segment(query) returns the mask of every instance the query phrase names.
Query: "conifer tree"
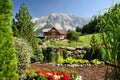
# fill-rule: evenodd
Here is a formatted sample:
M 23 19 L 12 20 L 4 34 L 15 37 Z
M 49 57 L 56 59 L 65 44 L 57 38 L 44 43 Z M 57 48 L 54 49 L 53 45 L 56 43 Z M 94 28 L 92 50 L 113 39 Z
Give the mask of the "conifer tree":
M 18 76 L 16 72 L 17 70 L 17 59 L 15 53 L 14 46 L 13 35 L 12 30 L 10 26 L 11 25 L 10 21 L 11 23 L 12 9 L 12 4 L 10 0 L 0 0 L 0 80 L 18 80 Z
M 32 46 L 34 45 L 32 44 L 36 42 L 34 42 L 33 42 L 35 38 L 33 30 L 34 25 L 31 20 L 32 18 L 29 12 L 29 10 L 28 10 L 26 5 L 24 4 L 22 4 L 19 11 L 16 15 L 15 18 L 17 19 L 13 19 L 13 26 L 12 26 L 15 38 L 16 37 L 21 37 L 27 40 L 31 45 Z
M 14 36 L 16 37 L 25 39 L 30 45 L 31 46 L 32 46 L 34 54 L 35 55 L 41 54 L 41 56 L 38 56 L 42 58 L 43 57 L 42 53 L 39 49 L 37 43 L 37 39 L 34 34 L 33 27 L 34 29 L 34 25 L 31 20 L 32 18 L 26 5 L 24 4 L 22 4 L 19 11 L 16 15 L 15 18 L 17 19 L 13 19 L 12 30 L 13 28 Z

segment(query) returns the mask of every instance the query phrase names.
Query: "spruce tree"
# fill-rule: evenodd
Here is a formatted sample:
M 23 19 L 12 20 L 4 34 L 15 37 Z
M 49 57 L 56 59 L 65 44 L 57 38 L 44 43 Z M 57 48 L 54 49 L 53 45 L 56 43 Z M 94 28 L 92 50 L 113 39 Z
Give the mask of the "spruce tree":
M 37 43 L 37 39 L 34 34 L 33 27 L 34 29 L 34 25 L 31 20 L 32 18 L 26 5 L 24 4 L 22 4 L 18 13 L 16 15 L 14 20 L 13 18 L 12 30 L 13 28 L 14 36 L 16 37 L 25 39 L 30 45 L 31 46 L 32 46 L 34 54 L 34 55 L 38 57 L 37 55 L 41 54 L 42 55 L 38 56 L 42 58 L 43 57 L 42 53 L 39 49 Z
M 18 77 L 16 72 L 17 70 L 17 61 L 14 48 L 13 34 L 12 31 L 10 24 L 11 25 L 10 21 L 11 23 L 12 9 L 12 4 L 10 0 L 0 0 L 0 80 L 18 80 Z
M 18 13 L 17 13 L 15 17 L 17 19 L 13 19 L 13 25 L 12 26 L 15 38 L 16 37 L 21 37 L 27 40 L 31 45 L 32 46 L 34 45 L 32 44 L 36 42 L 34 42 L 33 42 L 35 38 L 33 30 L 34 25 L 31 20 L 32 18 L 29 12 L 29 10 L 28 10 L 26 5 L 24 4 L 22 4 Z

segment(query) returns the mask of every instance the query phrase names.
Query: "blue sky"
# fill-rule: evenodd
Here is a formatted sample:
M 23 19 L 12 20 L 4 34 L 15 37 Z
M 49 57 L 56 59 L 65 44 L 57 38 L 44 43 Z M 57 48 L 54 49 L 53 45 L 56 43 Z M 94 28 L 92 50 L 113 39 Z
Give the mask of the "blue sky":
M 20 8 L 21 4 L 25 3 L 27 6 L 29 10 L 31 15 L 33 18 L 38 17 L 39 17 L 50 14 L 51 13 L 57 12 L 60 13 L 65 13 L 72 14 L 77 16 L 88 17 L 90 18 L 95 15 L 98 14 L 99 10 L 104 10 L 102 9 L 111 7 L 112 2 L 110 1 L 112 0 L 12 0 L 13 2 L 13 13 L 15 17 L 16 12 L 17 14 Z

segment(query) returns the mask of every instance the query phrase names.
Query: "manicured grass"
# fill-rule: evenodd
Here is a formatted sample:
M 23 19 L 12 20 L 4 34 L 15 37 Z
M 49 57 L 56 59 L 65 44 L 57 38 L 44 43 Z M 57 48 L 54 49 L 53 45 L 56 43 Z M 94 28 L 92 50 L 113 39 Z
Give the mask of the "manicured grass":
M 81 43 L 81 46 L 84 46 L 89 47 L 91 39 L 92 36 L 95 35 L 98 41 L 102 41 L 100 39 L 100 34 L 87 34 L 89 35 L 80 36 L 79 39 Z
M 67 38 L 66 40 L 58 41 L 46 42 L 46 45 L 50 46 L 48 45 L 60 46 L 64 46 L 77 47 L 79 46 L 90 47 L 91 36 L 92 38 L 93 34 L 87 34 L 89 35 L 84 35 L 79 37 L 79 41 L 78 42 L 74 42 L 68 43 L 68 42 Z M 99 42 L 100 40 L 100 34 L 94 34 L 98 39 Z

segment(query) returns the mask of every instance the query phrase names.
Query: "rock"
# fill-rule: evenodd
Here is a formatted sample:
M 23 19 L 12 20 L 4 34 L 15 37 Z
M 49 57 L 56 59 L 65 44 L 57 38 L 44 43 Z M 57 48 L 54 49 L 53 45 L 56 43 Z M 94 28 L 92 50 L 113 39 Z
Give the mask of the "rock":
M 66 49 L 71 51 L 75 51 L 76 48 L 72 47 L 66 47 Z
M 84 50 L 77 50 L 78 53 L 81 53 L 86 54 L 86 51 Z

